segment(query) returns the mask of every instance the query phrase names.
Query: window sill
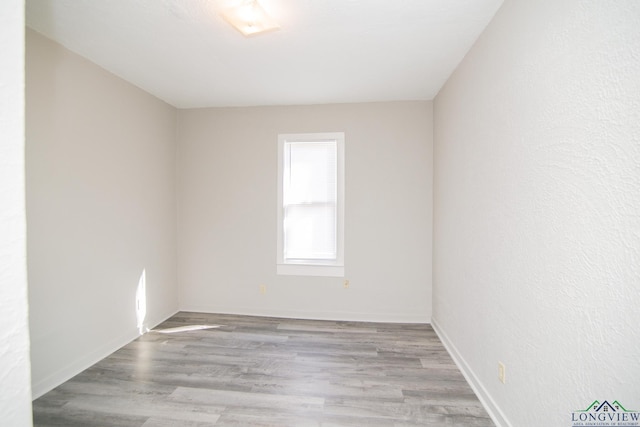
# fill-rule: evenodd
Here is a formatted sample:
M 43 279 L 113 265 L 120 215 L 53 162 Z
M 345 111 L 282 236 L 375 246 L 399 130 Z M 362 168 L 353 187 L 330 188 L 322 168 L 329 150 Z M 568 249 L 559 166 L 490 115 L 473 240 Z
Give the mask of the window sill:
M 332 277 L 344 277 L 344 266 L 326 265 L 293 264 L 277 264 L 277 275 L 313 276 Z

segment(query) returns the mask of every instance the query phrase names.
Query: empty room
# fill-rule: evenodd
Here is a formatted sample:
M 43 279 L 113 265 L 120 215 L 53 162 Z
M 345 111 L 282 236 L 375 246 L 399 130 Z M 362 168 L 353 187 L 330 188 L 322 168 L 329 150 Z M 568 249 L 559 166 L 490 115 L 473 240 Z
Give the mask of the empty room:
M 1 140 L 0 347 L 0 424 L 10 426 L 565 426 L 640 426 L 640 1 L 522 0 L 7 0 L 0 3 L 0 128 Z

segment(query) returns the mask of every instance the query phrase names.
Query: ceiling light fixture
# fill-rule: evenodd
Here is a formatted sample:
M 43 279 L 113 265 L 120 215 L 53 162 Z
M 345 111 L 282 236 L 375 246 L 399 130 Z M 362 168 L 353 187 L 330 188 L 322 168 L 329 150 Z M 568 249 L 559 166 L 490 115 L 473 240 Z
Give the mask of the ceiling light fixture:
M 232 26 L 246 36 L 251 36 L 266 32 L 278 30 L 279 26 L 266 12 L 256 0 L 242 0 L 239 4 L 224 11 L 222 15 Z

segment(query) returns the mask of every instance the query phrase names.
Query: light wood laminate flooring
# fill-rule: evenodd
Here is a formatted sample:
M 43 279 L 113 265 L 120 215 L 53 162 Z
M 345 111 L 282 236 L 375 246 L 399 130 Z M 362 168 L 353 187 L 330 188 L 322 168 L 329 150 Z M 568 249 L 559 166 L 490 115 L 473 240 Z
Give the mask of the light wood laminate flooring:
M 301 320 L 180 312 L 159 326 L 33 402 L 34 426 L 128 427 L 177 426 L 395 426 L 494 426 L 488 415 L 443 346 L 430 325 Z M 212 325 L 216 328 L 166 333 L 158 331 L 192 325 Z

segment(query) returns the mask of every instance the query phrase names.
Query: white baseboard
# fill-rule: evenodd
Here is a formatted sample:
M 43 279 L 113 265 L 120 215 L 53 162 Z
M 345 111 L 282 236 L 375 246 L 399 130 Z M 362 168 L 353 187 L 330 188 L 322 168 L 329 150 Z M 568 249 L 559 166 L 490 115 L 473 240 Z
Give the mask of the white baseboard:
M 492 398 L 456 347 L 439 325 L 435 318 L 431 318 L 431 324 L 444 346 L 447 350 L 469 384 L 475 393 L 493 421 L 499 427 L 512 427 L 507 419 L 496 403 Z
M 320 320 L 344 321 L 380 322 L 395 323 L 411 323 L 426 324 L 430 323 L 430 318 L 422 313 L 411 314 L 403 313 L 376 313 L 354 312 L 329 312 L 315 311 L 293 310 L 279 310 L 258 308 L 240 307 L 221 307 L 206 305 L 184 305 L 179 311 L 192 312 L 242 315 L 297 319 Z
M 36 399 L 77 375 L 122 347 L 134 340 L 141 335 L 136 327 L 102 345 L 98 348 L 72 361 L 62 368 L 50 374 L 41 380 L 32 384 L 32 400 Z M 176 311 L 156 321 L 147 323 L 150 325 L 156 326 L 178 312 Z

